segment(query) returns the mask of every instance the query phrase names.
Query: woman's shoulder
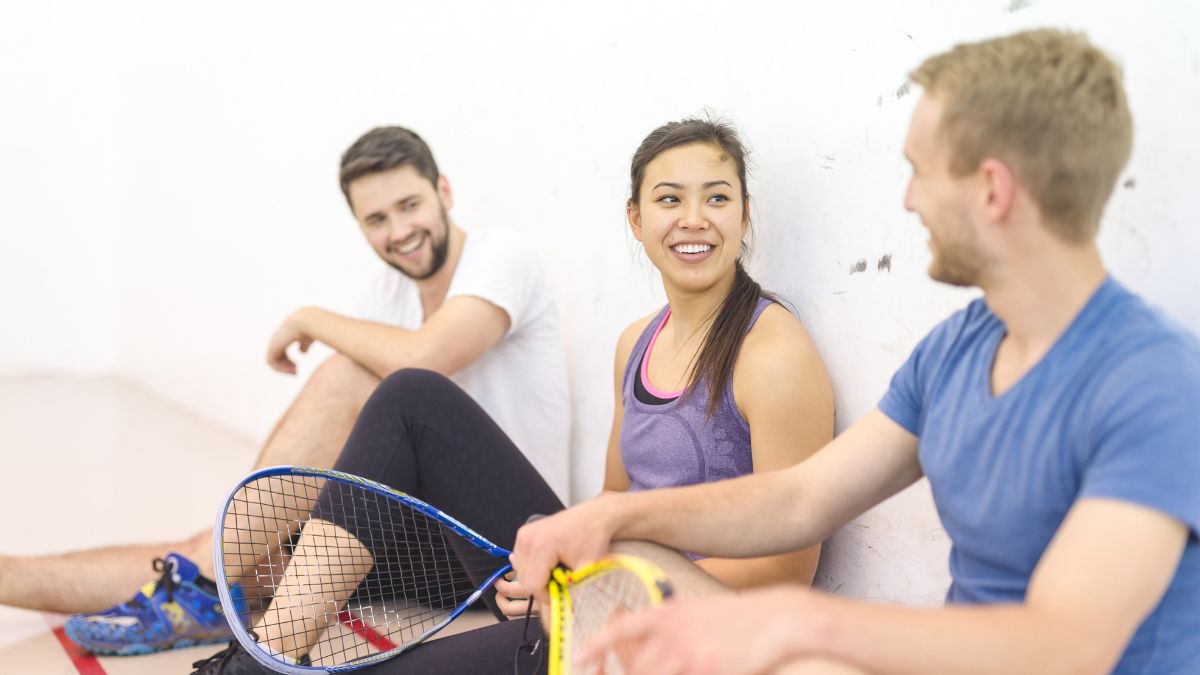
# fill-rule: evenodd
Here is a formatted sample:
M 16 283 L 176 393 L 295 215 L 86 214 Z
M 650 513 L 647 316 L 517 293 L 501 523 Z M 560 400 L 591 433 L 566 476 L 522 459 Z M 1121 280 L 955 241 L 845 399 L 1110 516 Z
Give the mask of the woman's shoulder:
M 627 361 L 637 342 L 640 337 L 656 316 L 661 312 L 661 308 L 636 320 L 630 324 L 623 330 L 618 339 L 616 352 L 618 364 Z
M 768 426 L 781 419 L 816 429 L 832 424 L 833 412 L 832 386 L 824 363 L 813 341 L 800 321 L 780 304 L 773 304 L 766 308 L 746 337 L 734 367 L 733 378 L 733 393 L 738 408 L 752 426 L 765 420 Z
M 803 348 L 812 346 L 812 342 L 805 328 L 792 312 L 777 302 L 773 302 L 765 307 L 746 335 L 744 345 L 761 344 L 765 346 L 787 348 Z
M 820 357 L 808 332 L 799 320 L 786 308 L 778 303 L 772 303 L 765 308 L 747 334 L 738 356 L 738 366 L 743 370 L 779 372 L 780 366 L 799 365 Z

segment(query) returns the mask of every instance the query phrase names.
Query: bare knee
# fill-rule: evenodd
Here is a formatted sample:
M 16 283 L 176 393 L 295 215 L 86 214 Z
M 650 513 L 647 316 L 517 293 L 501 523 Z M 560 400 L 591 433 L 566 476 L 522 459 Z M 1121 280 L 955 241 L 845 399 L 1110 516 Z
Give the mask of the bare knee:
M 256 463 L 257 467 L 281 464 L 295 464 L 326 467 L 331 466 L 363 407 L 379 382 L 378 378 L 347 356 L 337 353 L 327 359 L 315 370 L 283 417 L 269 436 Z
M 730 591 L 725 585 L 707 573 L 681 553 L 671 548 L 647 541 L 617 541 L 611 548 L 612 552 L 638 557 L 653 563 L 662 569 L 670 582 L 676 595 L 680 597 L 693 597 Z
M 379 383 L 379 378 L 348 356 L 341 353 L 335 353 L 318 366 L 304 386 L 305 393 L 319 395 L 325 398 L 343 399 L 361 405 Z

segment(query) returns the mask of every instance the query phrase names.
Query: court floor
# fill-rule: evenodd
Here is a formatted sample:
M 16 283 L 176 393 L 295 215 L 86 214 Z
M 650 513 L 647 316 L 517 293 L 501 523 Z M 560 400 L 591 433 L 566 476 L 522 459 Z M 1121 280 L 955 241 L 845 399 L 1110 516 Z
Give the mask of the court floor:
M 118 543 L 168 541 L 184 537 L 211 523 L 222 496 L 251 465 L 256 453 L 255 443 L 187 412 L 179 406 L 115 379 L 0 378 L 0 509 L 4 525 L 0 532 L 0 555 L 37 554 Z M 54 631 L 66 617 L 0 606 L 0 673 L 16 675 L 125 675 L 189 673 L 193 662 L 221 649 L 218 645 L 136 657 L 93 657 L 79 652 Z M 490 623 L 490 619 L 477 612 L 457 628 Z M 146 560 L 146 580 L 157 577 Z
M 6 525 L 0 553 L 15 555 L 46 553 L 105 544 L 174 540 L 196 531 L 214 520 L 215 506 L 234 480 L 254 461 L 254 443 L 186 412 L 182 408 L 113 378 L 80 380 L 25 378 L 0 380 L 0 452 L 4 466 L 0 505 Z M 0 606 L 0 672 L 17 674 L 126 673 L 188 673 L 192 662 L 220 648 L 202 647 L 143 657 L 72 658 L 52 630 L 66 618 Z M 146 560 L 147 581 L 156 576 Z

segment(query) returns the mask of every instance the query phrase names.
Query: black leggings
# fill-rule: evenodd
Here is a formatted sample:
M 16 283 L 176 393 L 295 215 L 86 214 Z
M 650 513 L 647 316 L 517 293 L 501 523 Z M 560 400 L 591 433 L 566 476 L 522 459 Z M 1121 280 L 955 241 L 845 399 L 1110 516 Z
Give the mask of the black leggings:
M 550 514 L 562 509 L 563 504 L 521 452 L 479 405 L 449 379 L 430 371 L 406 368 L 385 378 L 366 403 L 334 468 L 379 482 L 422 499 L 457 518 L 499 546 L 512 550 L 517 529 L 533 514 Z M 396 658 L 363 670 L 372 673 L 512 673 L 514 653 L 521 640 L 524 621 L 514 621 L 428 642 Z M 503 619 L 495 604 L 493 588 L 483 598 L 498 618 Z M 535 620 L 529 632 L 537 638 L 542 632 Z

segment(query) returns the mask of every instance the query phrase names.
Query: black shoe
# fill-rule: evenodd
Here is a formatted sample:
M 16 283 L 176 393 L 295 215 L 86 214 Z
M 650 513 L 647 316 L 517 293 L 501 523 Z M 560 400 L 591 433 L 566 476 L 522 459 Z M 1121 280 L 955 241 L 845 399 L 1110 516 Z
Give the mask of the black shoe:
M 196 662 L 192 665 L 196 670 L 191 675 L 272 675 L 270 671 L 260 664 L 252 657 L 235 641 L 231 641 L 227 648 L 205 659 Z

